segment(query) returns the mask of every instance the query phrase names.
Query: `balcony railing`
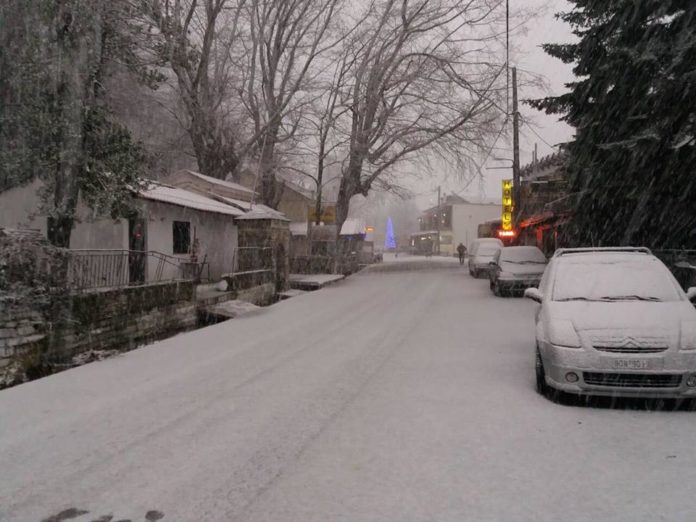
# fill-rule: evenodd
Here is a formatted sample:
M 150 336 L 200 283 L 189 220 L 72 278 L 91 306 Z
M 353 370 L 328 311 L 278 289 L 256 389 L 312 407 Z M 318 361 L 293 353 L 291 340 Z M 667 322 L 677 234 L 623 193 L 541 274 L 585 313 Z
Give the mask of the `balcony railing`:
M 179 280 L 189 280 L 198 281 L 202 279 L 208 265 L 205 258 L 201 262 L 178 258 L 154 251 L 110 250 L 69 250 L 67 269 L 67 288 L 78 291 L 103 288 L 111 288 L 156 283 Z

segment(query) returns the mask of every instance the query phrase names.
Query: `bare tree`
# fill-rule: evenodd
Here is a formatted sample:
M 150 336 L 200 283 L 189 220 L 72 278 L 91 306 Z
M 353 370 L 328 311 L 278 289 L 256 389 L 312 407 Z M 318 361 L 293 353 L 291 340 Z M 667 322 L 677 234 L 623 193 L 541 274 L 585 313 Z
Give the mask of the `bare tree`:
M 335 20 L 342 0 L 250 0 L 246 11 L 248 16 L 249 46 L 242 49 L 243 63 L 240 70 L 244 76 L 239 89 L 240 98 L 252 122 L 253 131 L 246 148 L 258 154 L 262 201 L 273 208 L 278 205 L 281 194 L 276 179 L 278 164 L 277 146 L 293 138 L 300 124 L 304 106 L 310 103 L 313 95 L 310 91 L 317 74 L 313 67 L 318 58 L 335 47 L 341 41 L 330 29 Z
M 162 62 L 170 67 L 176 78 L 176 85 L 185 116 L 183 123 L 190 137 L 200 171 L 205 174 L 223 179 L 236 173 L 240 158 L 237 148 L 238 140 L 235 128 L 237 123 L 231 118 L 227 105 L 230 95 L 229 89 L 233 72 L 229 51 L 238 39 L 241 9 L 246 0 L 142 0 L 140 7 L 146 21 L 155 25 L 162 40 L 156 48 Z
M 505 66 L 504 53 L 496 60 L 492 48 L 504 37 L 500 31 L 501 2 L 497 0 L 375 0 L 366 7 L 370 14 L 366 24 L 363 17 L 359 35 L 346 50 L 355 65 L 343 99 L 349 109 L 346 131 L 349 137 L 337 203 L 337 224 L 339 230 L 348 215 L 350 199 L 357 194 L 366 195 L 376 183 L 384 182 L 395 166 L 423 155 L 439 156 L 457 164 L 480 151 L 503 118 Z

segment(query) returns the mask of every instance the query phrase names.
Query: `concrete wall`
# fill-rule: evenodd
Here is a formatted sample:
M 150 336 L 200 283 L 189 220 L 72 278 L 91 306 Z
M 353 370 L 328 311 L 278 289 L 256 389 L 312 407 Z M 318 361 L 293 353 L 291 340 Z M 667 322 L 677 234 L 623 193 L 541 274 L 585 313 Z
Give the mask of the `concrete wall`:
M 219 279 L 221 275 L 232 271 L 234 254 L 238 239 L 238 231 L 232 216 L 195 210 L 153 201 L 143 200 L 139 203 L 146 221 L 146 250 L 159 252 L 183 260 L 190 260 L 190 254 L 174 254 L 173 247 L 173 221 L 185 221 L 191 223 L 191 244 L 197 238 L 199 243 L 198 259 L 200 263 L 207 254 L 206 260 L 209 264 L 211 279 L 215 280 Z M 147 269 L 149 278 L 153 279 L 158 265 L 150 258 Z M 171 277 L 175 270 L 173 266 L 165 264 L 164 277 Z
M 47 234 L 47 217 L 40 212 L 41 203 L 40 192 L 43 183 L 39 180 L 34 180 L 30 184 L 20 187 L 16 187 L 0 193 L 0 227 L 19 229 L 38 229 L 45 238 Z M 95 219 L 91 210 L 84 203 L 79 203 L 76 214 L 78 219 L 71 235 L 70 248 L 77 249 L 128 249 L 128 228 L 126 220 L 114 220 L 107 218 Z
M 46 217 L 39 214 L 39 210 L 41 202 L 40 197 L 38 192 L 42 185 L 42 181 L 35 180 L 25 186 L 15 187 L 0 193 L 0 227 L 16 229 L 30 228 L 39 230 L 45 238 L 47 231 L 47 222 Z
M 501 206 L 496 204 L 456 204 L 452 206 L 452 245 L 456 250 L 456 246 L 461 242 L 469 249 L 472 242 L 477 238 L 478 230 L 478 225 L 487 221 L 500 218 L 502 211 Z

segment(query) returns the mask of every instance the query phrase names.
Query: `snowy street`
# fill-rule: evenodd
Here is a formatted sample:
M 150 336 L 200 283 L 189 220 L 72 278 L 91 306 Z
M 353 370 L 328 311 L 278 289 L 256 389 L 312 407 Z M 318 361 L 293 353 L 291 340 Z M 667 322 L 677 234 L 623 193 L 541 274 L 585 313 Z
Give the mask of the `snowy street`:
M 493 297 L 485 279 L 474 280 L 456 260 L 399 257 L 320 290 L 289 299 L 240 318 L 178 336 L 105 361 L 94 363 L 0 392 L 0 522 L 112 520 L 182 522 L 283 521 L 544 521 L 693 520 L 696 476 L 696 412 L 647 411 L 554 404 L 534 391 L 534 302 Z

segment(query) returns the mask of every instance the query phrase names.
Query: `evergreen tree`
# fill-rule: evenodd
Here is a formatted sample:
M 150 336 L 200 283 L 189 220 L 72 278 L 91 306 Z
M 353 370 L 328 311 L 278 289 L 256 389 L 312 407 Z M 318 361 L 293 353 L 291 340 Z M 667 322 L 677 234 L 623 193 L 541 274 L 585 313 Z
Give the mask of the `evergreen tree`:
M 129 213 L 132 191 L 142 184 L 140 177 L 145 158 L 143 148 L 132 140 L 128 131 L 114 122 L 104 100 L 102 84 L 108 62 L 116 59 L 132 64 L 137 53 L 132 35 L 128 30 L 126 3 L 121 0 L 10 0 L 0 10 L 0 90 L 0 191 L 40 177 L 43 183 L 41 211 L 49 217 L 49 239 L 58 246 L 68 247 L 79 197 L 100 214 L 115 217 Z
M 533 101 L 532 105 L 549 113 L 561 114 L 563 119 L 576 128 L 575 140 L 569 144 L 568 170 L 575 201 L 575 215 L 567 231 L 571 243 L 582 245 L 645 245 L 655 248 L 696 247 L 696 94 L 696 3 L 692 0 L 570 0 L 575 8 L 558 16 L 572 27 L 578 43 L 544 45 L 545 52 L 573 65 L 578 80 L 567 85 L 571 91 L 560 96 Z

